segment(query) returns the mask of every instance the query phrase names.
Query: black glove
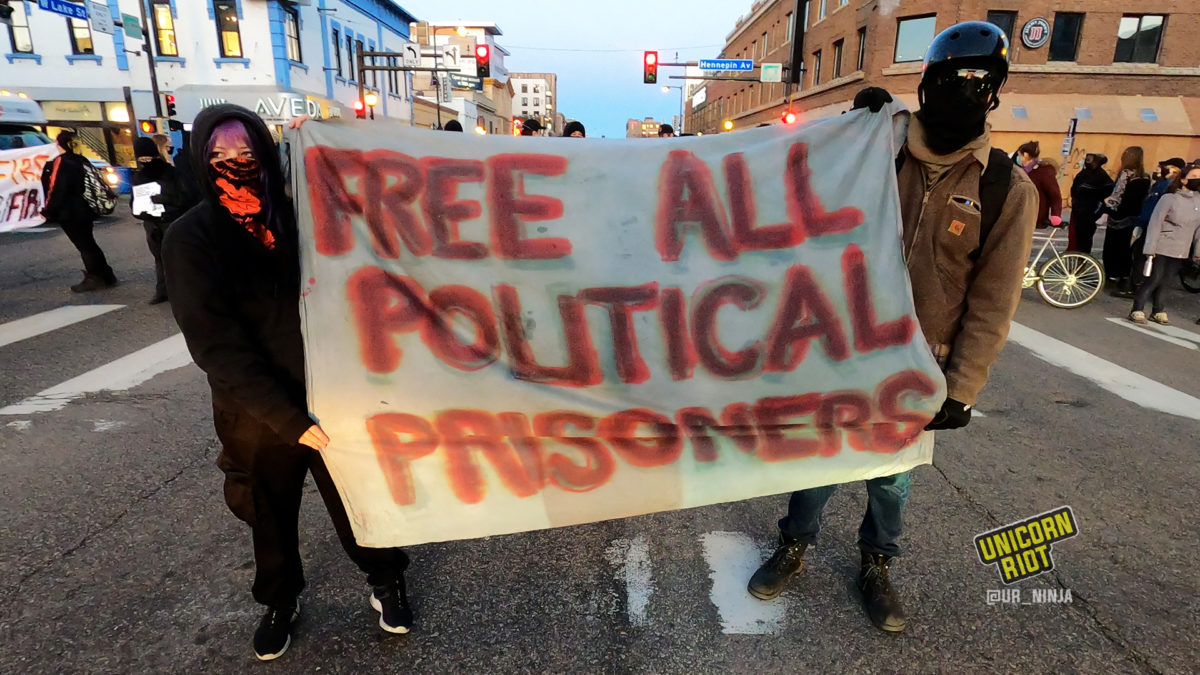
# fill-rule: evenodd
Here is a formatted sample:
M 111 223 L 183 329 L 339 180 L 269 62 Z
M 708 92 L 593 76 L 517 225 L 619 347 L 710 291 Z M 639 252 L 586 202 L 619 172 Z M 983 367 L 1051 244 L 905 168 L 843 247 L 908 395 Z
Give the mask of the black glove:
M 852 110 L 864 108 L 869 108 L 872 113 L 877 113 L 888 103 L 892 102 L 893 98 L 887 90 L 879 87 L 867 87 L 858 92 L 855 97 L 853 103 Z
M 971 407 L 953 399 L 948 398 L 943 404 L 941 410 L 936 414 L 931 422 L 926 426 L 924 430 L 947 430 L 963 428 L 968 425 L 972 418 Z

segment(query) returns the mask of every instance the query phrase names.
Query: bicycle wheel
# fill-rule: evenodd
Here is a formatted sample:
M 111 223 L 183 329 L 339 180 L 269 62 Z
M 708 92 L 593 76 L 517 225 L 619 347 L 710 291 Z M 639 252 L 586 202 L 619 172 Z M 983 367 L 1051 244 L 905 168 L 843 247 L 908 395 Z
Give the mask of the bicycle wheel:
M 1059 308 L 1073 309 L 1085 305 L 1100 294 L 1105 280 L 1103 267 L 1094 257 L 1078 252 L 1068 252 L 1049 261 L 1043 266 L 1037 286 L 1038 293 L 1046 303 Z

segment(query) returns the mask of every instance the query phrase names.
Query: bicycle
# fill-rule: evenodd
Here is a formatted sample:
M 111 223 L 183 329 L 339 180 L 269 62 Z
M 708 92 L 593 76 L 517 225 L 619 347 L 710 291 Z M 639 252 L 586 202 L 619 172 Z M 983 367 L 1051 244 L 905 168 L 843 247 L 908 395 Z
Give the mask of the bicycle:
M 1057 232 L 1066 229 L 1068 223 L 1064 222 L 1061 226 L 1051 228 L 1049 236 L 1030 264 L 1025 267 L 1022 289 L 1036 286 L 1039 295 L 1044 301 L 1054 307 L 1072 309 L 1084 306 L 1099 296 L 1106 281 L 1102 264 L 1090 255 L 1073 251 L 1060 253 L 1054 242 Z M 1047 250 L 1052 251 L 1053 257 L 1038 269 Z

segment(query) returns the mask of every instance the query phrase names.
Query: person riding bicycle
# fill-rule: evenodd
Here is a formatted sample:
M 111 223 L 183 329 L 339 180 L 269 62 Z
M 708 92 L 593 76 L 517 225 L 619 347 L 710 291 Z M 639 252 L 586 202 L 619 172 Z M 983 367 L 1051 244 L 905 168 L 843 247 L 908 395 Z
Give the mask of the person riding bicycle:
M 945 371 L 949 396 L 927 429 L 957 429 L 971 422 L 971 410 L 1006 339 L 1021 293 L 1023 271 L 1030 253 L 1038 205 L 1038 193 L 1027 175 L 1001 151 L 992 149 L 986 117 L 999 105 L 998 94 L 1008 75 L 1008 40 L 1002 31 L 990 23 L 968 22 L 955 25 L 938 35 L 928 49 L 918 92 L 922 108 L 910 120 L 907 140 L 897 160 L 904 249 L 917 314 L 923 333 Z M 911 472 L 867 480 L 868 507 L 858 534 L 862 557 L 858 585 L 867 615 L 875 626 L 889 632 L 904 631 L 907 619 L 889 579 L 890 562 L 898 555 Z M 803 569 L 803 551 L 817 539 L 823 508 L 837 486 L 826 486 L 792 493 L 787 514 L 780 522 L 780 547 L 752 576 L 747 590 L 758 599 L 769 599 L 781 594 L 790 578 Z M 999 170 L 1009 188 L 990 204 L 980 202 L 989 165 Z M 868 88 L 855 98 L 855 107 L 879 111 L 892 96 L 882 89 Z M 999 207 L 994 223 L 984 219 Z

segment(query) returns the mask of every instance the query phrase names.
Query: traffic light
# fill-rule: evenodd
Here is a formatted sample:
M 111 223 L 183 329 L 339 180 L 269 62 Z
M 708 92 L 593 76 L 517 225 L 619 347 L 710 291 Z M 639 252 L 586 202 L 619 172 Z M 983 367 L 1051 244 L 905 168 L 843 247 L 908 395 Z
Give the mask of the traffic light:
M 474 53 L 476 63 L 477 77 L 482 78 L 486 78 L 490 77 L 490 48 L 488 44 L 484 43 L 480 43 L 476 45 Z
M 794 124 L 797 120 L 797 117 L 795 113 L 789 110 L 784 112 L 782 116 L 782 120 L 783 124 L 788 125 Z
M 646 51 L 644 54 L 644 83 L 649 84 L 655 84 L 657 81 L 658 55 L 656 51 Z
M 158 133 L 157 123 L 153 120 L 148 120 L 144 119 L 139 121 L 139 127 L 141 132 L 146 135 L 152 135 Z
M 173 118 L 177 116 L 176 101 L 176 97 L 172 94 L 163 94 L 163 112 L 166 117 Z
M 354 101 L 353 106 L 357 119 L 366 119 L 366 107 L 363 100 L 359 99 Z

